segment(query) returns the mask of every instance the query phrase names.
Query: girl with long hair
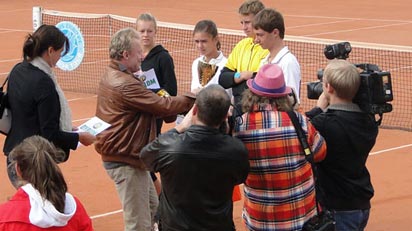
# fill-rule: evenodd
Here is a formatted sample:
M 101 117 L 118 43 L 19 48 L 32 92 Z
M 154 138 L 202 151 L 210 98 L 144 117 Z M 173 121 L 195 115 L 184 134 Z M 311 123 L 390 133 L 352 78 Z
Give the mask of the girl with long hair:
M 17 176 L 17 184 L 19 188 L 15 195 L 7 202 L 0 206 L 0 230 L 24 230 L 28 231 L 35 230 L 67 230 L 92 231 L 93 229 L 91 221 L 80 201 L 75 197 L 67 192 L 68 188 L 63 175 L 57 163 L 61 161 L 65 158 L 65 152 L 57 148 L 45 138 L 36 135 L 25 139 L 11 151 L 9 155 L 10 163 L 10 168 L 15 168 Z

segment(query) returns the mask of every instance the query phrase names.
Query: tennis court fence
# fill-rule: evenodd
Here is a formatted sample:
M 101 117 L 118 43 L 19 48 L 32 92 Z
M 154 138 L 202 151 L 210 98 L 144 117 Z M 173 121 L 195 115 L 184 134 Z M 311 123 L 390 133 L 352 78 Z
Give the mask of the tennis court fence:
M 112 35 L 118 30 L 125 27 L 135 27 L 136 19 L 122 16 L 107 14 L 96 14 L 74 13 L 40 9 L 40 22 L 34 20 L 34 24 L 50 24 L 54 25 L 64 21 L 72 22 L 79 27 L 84 39 L 84 58 L 78 67 L 72 71 L 66 71 L 55 68 L 58 80 L 64 90 L 78 92 L 96 94 L 99 80 L 109 62 L 108 51 L 109 42 Z M 378 65 L 382 70 L 391 72 L 394 99 L 391 103 L 394 110 L 390 113 L 385 113 L 382 123 L 382 127 L 412 131 L 412 98 L 410 94 L 412 89 L 411 77 L 412 73 L 412 47 L 364 43 L 349 41 L 353 47 L 348 60 L 353 63 L 369 63 Z M 158 29 L 157 42 L 163 45 L 173 57 L 178 84 L 178 92 L 182 93 L 190 90 L 191 72 L 192 61 L 199 55 L 195 48 L 192 38 L 193 25 L 158 22 Z M 317 80 L 317 70 L 325 67 L 328 61 L 324 56 L 323 51 L 325 45 L 334 44 L 342 41 L 290 36 L 285 36 L 285 43 L 296 56 L 301 66 L 302 79 L 301 96 L 301 104 L 304 110 L 308 110 L 315 105 L 316 101 L 307 99 L 306 83 Z M 221 50 L 227 57 L 236 43 L 245 36 L 241 31 L 219 28 L 219 35 L 222 45 Z

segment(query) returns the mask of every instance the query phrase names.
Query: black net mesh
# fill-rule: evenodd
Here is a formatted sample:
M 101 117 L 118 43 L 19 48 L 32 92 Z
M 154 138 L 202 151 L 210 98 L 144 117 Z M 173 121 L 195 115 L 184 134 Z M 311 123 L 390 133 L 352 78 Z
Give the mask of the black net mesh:
M 83 17 L 67 15 L 63 16 L 55 13 L 51 14 L 43 13 L 43 23 L 54 25 L 62 21 L 71 21 L 79 27 L 84 37 L 85 43 L 85 55 L 83 61 L 79 67 L 73 71 L 63 71 L 57 68 L 55 69 L 59 82 L 64 90 L 78 92 L 96 94 L 98 83 L 109 61 L 108 48 L 111 35 L 121 28 L 128 27 L 135 27 L 135 19 L 108 15 L 104 15 L 100 17 Z M 410 78 L 412 70 L 411 65 L 412 55 L 411 51 L 392 48 L 382 45 L 371 46 L 370 44 L 363 46 L 352 42 L 352 50 L 347 61 L 354 63 L 369 63 L 378 65 L 382 71 L 391 71 L 394 99 L 391 103 L 394 110 L 390 113 L 385 113 L 382 125 L 386 127 L 412 131 L 412 121 L 410 113 L 412 109 L 412 101 L 410 96 L 411 86 Z M 191 74 L 191 63 L 199 55 L 192 40 L 192 26 L 185 25 L 177 26 L 166 26 L 169 24 L 159 22 L 157 41 L 165 47 L 171 54 L 174 60 L 178 86 L 178 93 L 180 94 L 190 90 Z M 310 109 L 317 102 L 306 98 L 307 93 L 306 84 L 317 80 L 317 73 L 319 69 L 325 67 L 328 61 L 324 56 L 323 52 L 324 46 L 340 41 L 316 41 L 303 38 L 295 39 L 286 38 L 285 41 L 291 52 L 295 54 L 301 66 L 302 79 L 301 96 L 301 104 L 304 110 Z M 236 43 L 244 37 L 240 31 L 233 31 L 220 29 L 219 34 L 223 53 L 227 56 Z

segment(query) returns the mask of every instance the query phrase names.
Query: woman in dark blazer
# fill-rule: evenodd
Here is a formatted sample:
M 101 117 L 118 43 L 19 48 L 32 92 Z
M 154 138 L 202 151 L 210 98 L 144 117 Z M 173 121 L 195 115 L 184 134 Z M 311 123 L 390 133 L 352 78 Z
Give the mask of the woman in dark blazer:
M 95 141 L 95 137 L 89 133 L 85 132 L 73 132 L 71 117 L 71 113 L 68 104 L 52 70 L 61 56 L 66 54 L 69 50 L 69 42 L 67 38 L 57 27 L 49 25 L 41 25 L 33 34 L 29 34 L 26 39 L 23 48 L 23 61 L 14 66 L 9 76 L 9 80 L 7 89 L 12 118 L 12 124 L 10 132 L 7 136 L 3 150 L 6 156 L 10 153 L 12 149 L 26 138 L 35 135 L 39 135 L 47 139 L 63 150 L 66 154 L 64 161 L 68 160 L 70 149 L 76 149 L 79 142 L 85 145 L 90 145 Z M 16 175 L 13 167 L 8 168 L 8 174 L 11 181 L 16 188 Z M 10 164 L 9 157 L 6 164 Z

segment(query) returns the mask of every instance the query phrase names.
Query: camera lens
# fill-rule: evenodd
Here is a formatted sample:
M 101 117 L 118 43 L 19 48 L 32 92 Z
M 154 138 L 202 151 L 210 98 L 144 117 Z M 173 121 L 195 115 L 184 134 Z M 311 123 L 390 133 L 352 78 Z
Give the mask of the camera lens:
M 308 99 L 318 99 L 321 94 L 322 94 L 323 90 L 322 82 L 311 82 L 307 84 L 307 95 Z
M 349 42 L 344 42 L 344 46 L 345 50 L 346 53 L 350 53 L 351 51 L 351 46 Z
M 351 46 L 349 42 L 343 42 L 339 43 L 331 45 L 326 45 L 324 49 L 324 54 L 327 59 L 331 60 L 335 58 L 342 59 L 347 59 L 351 50 Z
M 326 45 L 324 49 L 324 54 L 326 58 L 330 60 L 335 58 L 336 56 L 333 45 Z

